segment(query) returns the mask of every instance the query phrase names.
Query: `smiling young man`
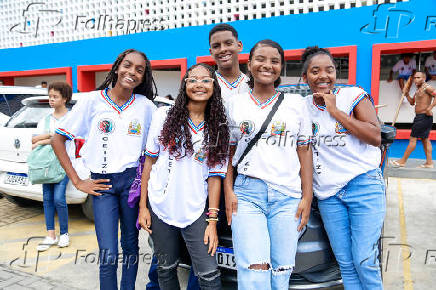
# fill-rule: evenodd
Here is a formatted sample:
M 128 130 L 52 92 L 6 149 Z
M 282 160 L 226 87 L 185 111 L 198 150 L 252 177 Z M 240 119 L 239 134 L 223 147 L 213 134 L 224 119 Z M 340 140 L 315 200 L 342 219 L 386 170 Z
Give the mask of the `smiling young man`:
M 209 50 L 218 67 L 216 74 L 221 90 L 221 94 L 225 105 L 229 97 L 250 91 L 247 82 L 250 79 L 240 71 L 238 57 L 239 53 L 241 52 L 243 47 L 242 43 L 238 38 L 238 33 L 233 26 L 226 24 L 219 24 L 212 28 L 209 33 L 209 42 L 210 46 Z

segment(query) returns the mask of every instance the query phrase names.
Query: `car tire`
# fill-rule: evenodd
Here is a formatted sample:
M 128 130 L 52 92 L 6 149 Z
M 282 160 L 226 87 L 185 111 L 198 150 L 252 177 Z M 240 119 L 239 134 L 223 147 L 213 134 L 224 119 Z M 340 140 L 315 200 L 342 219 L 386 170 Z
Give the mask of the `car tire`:
M 88 196 L 85 202 L 81 204 L 83 215 L 84 213 L 85 217 L 91 221 L 94 221 L 93 207 L 92 204 L 92 197 L 90 196 Z
M 37 202 L 33 200 L 19 197 L 4 194 L 7 200 L 15 204 L 20 207 L 30 207 L 35 206 L 35 205 Z

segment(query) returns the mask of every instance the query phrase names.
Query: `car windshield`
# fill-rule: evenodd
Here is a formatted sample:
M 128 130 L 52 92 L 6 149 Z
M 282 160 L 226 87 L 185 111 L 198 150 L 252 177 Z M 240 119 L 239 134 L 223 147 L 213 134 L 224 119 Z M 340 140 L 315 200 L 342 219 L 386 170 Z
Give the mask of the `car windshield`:
M 15 113 L 4 127 L 15 128 L 36 128 L 38 123 L 42 118 L 50 113 L 53 109 L 45 105 L 35 105 L 31 106 L 25 106 Z

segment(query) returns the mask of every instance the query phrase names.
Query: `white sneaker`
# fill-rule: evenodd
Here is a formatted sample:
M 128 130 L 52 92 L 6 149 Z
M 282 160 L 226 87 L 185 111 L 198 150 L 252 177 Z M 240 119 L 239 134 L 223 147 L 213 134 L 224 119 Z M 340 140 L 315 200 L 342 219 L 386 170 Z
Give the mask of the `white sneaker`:
M 60 235 L 58 245 L 60 247 L 65 247 L 69 246 L 69 234 L 67 233 Z
M 37 249 L 39 251 L 45 251 L 49 249 L 52 246 L 58 243 L 58 239 L 56 235 L 55 239 L 51 238 L 52 237 L 47 236 L 42 242 L 38 244 Z

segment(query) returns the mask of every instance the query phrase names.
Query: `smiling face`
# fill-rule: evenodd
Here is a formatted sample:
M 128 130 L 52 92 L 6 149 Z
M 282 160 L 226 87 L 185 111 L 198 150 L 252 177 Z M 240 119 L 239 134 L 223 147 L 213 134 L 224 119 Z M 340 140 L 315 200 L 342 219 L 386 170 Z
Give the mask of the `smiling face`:
M 274 48 L 270 46 L 263 45 L 259 45 L 254 51 L 251 58 L 248 62 L 248 68 L 254 80 L 255 86 L 256 84 L 269 85 L 274 85 L 274 83 L 280 76 L 281 71 L 283 65 L 281 60 L 281 56 L 277 48 Z
M 129 89 L 133 89 L 139 85 L 143 81 L 146 65 L 144 57 L 140 54 L 136 53 L 128 53 L 121 62 L 116 72 L 118 76 L 117 84 L 123 88 Z
M 51 89 L 49 92 L 49 103 L 50 107 L 56 109 L 56 108 L 65 107 L 66 105 L 66 99 L 63 98 L 61 92 L 57 91 L 58 90 Z
M 203 101 L 207 102 L 212 95 L 214 86 L 213 85 L 214 80 L 211 77 L 209 71 L 205 68 L 201 66 L 197 66 L 191 70 L 188 74 L 188 76 L 185 80 L 186 84 L 186 93 L 190 101 L 203 102 Z
M 303 79 L 309 86 L 313 94 L 314 93 L 329 93 L 333 89 L 336 82 L 336 71 L 335 66 L 331 59 L 329 55 L 323 54 L 319 54 L 312 57 L 308 66 L 307 72 L 303 74 Z
M 236 39 L 233 35 L 231 31 L 218 31 L 211 36 L 210 41 L 210 53 L 214 59 L 218 67 L 222 69 L 231 68 L 236 63 L 238 63 L 238 55 L 242 50 L 242 43 Z

